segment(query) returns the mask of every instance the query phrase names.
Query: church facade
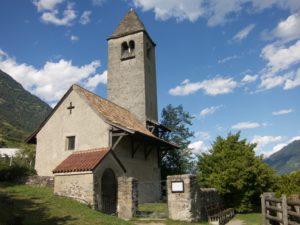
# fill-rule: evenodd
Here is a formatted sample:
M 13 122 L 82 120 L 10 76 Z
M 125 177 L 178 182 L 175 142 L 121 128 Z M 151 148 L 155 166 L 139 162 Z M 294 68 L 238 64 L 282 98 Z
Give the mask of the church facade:
M 160 197 L 160 161 L 165 151 L 176 148 L 176 146 L 161 139 L 161 135 L 170 130 L 158 123 L 157 112 L 156 78 L 155 59 L 155 44 L 137 15 L 132 9 L 125 16 L 115 31 L 108 39 L 108 70 L 107 99 L 102 98 L 78 85 L 72 85 L 51 113 L 35 132 L 28 139 L 28 143 L 36 143 L 36 161 L 35 168 L 39 176 L 54 176 L 55 180 L 54 190 L 56 194 L 71 197 L 90 205 L 94 208 L 110 213 L 115 212 L 117 192 L 117 185 L 116 178 L 120 176 L 133 177 L 139 181 L 139 203 L 158 201 Z

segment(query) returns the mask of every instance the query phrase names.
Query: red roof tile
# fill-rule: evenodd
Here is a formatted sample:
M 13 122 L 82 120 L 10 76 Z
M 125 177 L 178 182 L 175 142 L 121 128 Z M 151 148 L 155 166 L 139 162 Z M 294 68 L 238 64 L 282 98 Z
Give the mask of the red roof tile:
M 110 148 L 100 148 L 98 149 L 94 149 L 82 151 L 77 151 L 70 155 L 53 170 L 53 173 L 78 172 L 85 171 L 90 171 L 96 168 L 97 166 L 105 157 L 110 151 Z

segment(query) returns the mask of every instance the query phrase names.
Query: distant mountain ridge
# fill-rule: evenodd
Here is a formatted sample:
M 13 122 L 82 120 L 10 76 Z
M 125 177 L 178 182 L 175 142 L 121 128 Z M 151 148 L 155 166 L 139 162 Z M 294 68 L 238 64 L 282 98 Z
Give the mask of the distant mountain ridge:
M 49 113 L 51 111 L 51 107 L 40 99 L 27 91 L 16 81 L 10 76 L 6 73 L 0 70 L 0 135 L 5 139 L 15 140 L 20 141 L 27 137 L 41 122 Z
M 279 151 L 273 154 L 265 160 L 265 162 L 275 169 L 279 174 L 285 174 L 289 173 L 293 171 L 300 170 L 300 140 L 296 140 L 284 147 Z

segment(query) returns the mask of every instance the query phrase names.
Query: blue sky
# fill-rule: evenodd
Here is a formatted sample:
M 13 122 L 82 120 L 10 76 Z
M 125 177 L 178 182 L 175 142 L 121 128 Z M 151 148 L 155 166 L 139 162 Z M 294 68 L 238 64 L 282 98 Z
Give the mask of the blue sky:
M 135 9 L 144 23 L 150 35 L 157 45 L 156 54 L 159 111 L 169 103 L 176 105 L 180 104 L 195 117 L 191 128 L 195 133 L 191 146 L 196 154 L 205 151 L 218 135 L 225 136 L 230 132 L 241 131 L 241 135 L 249 141 L 258 143 L 256 150 L 257 154 L 269 155 L 293 140 L 300 139 L 300 103 L 300 0 L 167 0 L 163 1 L 153 0 L 125 0 L 121 1 L 103 0 L 87 0 L 83 1 L 61 0 L 1 0 L 0 29 L 0 69 L 8 73 L 28 90 L 53 106 L 73 83 L 77 83 L 102 96 L 106 97 L 107 57 L 107 47 L 106 38 L 110 36 L 122 18 L 131 7 Z

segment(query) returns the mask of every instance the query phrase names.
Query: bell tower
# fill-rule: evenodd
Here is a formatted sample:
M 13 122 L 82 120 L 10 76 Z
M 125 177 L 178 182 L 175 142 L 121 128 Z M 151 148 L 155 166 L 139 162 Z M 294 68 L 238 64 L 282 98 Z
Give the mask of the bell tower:
M 117 28 L 108 39 L 108 77 L 107 90 L 108 100 L 109 100 L 125 108 L 137 116 L 138 119 L 146 125 L 147 120 L 157 122 L 157 99 L 156 76 L 155 53 L 155 44 L 147 32 L 143 24 L 135 12 L 131 9 L 125 16 Z

